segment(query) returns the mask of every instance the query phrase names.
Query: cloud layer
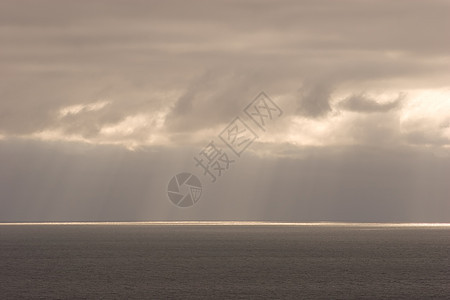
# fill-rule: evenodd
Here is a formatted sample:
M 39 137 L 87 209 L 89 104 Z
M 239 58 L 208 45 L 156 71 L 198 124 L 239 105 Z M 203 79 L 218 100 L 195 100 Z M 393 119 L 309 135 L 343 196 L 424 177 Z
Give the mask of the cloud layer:
M 262 90 L 287 103 L 291 113 L 306 118 L 328 117 L 337 95 L 348 98 L 346 108 L 352 110 L 383 110 L 382 106 L 374 106 L 364 97 L 354 98 L 369 92 L 375 93 L 372 103 L 379 102 L 376 93 L 404 93 L 406 100 L 409 90 L 447 88 L 449 79 L 448 70 L 450 43 L 444 29 L 450 26 L 449 16 L 450 9 L 448 1 L 342 1 L 217 1 L 213 4 L 207 1 L 164 1 L 118 1 L 81 3 L 40 1 L 2 1 L 0 5 L 1 76 L 0 131 L 5 136 L 30 136 L 132 145 L 177 142 L 181 135 L 192 137 L 208 128 L 220 128 Z M 75 106 L 86 107 L 105 102 L 109 103 L 100 109 L 82 109 L 77 113 L 61 116 L 61 112 Z

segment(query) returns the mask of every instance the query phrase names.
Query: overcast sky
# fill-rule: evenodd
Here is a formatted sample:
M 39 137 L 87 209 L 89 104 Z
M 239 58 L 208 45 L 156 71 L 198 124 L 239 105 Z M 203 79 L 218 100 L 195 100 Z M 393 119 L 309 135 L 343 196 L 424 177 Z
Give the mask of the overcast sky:
M 254 0 L 218 1 L 108 1 L 0 0 L 0 221 L 205 220 L 331 221 L 386 222 L 450 222 L 450 1 L 332 1 L 258 1 Z M 258 138 L 237 158 L 217 137 L 236 116 L 251 125 L 243 110 L 262 90 L 284 111 L 282 115 L 271 120 L 265 131 L 252 127 Z M 194 173 L 204 185 L 201 199 L 191 208 L 178 208 L 167 198 L 167 185 L 172 176 L 183 171 Z M 212 139 L 236 161 L 213 183 L 193 159 Z

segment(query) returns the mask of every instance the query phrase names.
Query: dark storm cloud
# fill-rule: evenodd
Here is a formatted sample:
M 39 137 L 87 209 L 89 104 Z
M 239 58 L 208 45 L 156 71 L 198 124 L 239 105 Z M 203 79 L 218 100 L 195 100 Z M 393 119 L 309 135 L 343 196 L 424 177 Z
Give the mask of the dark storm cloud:
M 201 128 L 206 128 L 212 124 L 217 124 L 228 122 L 242 107 L 243 100 L 251 99 L 248 90 L 249 79 L 234 73 L 222 74 L 225 72 L 216 70 L 207 72 L 195 80 L 189 87 L 175 102 L 173 108 L 167 117 L 166 125 L 172 131 L 188 131 L 197 130 Z
M 310 117 L 319 117 L 325 115 L 331 111 L 330 101 L 331 91 L 332 88 L 327 83 L 318 81 L 320 82 L 312 83 L 307 82 L 299 91 L 299 99 L 300 99 L 297 110 L 298 114 Z
M 391 110 L 395 109 L 399 107 L 404 96 L 399 94 L 398 98 L 386 103 L 380 103 L 375 100 L 365 95 L 351 95 L 351 96 L 343 100 L 339 103 L 340 108 L 351 111 L 360 112 L 365 112 L 369 113 L 374 112 L 387 112 Z

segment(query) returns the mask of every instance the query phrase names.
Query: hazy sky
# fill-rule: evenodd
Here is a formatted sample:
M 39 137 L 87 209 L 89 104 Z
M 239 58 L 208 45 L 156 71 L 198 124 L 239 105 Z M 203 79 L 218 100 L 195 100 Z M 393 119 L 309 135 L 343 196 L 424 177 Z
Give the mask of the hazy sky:
M 129 220 L 225 220 L 450 222 L 450 5 L 450 1 L 315 1 L 127 1 L 82 1 L 0 0 L 0 221 Z M 245 117 L 243 110 L 263 90 L 283 111 L 283 115 L 272 122 L 265 132 L 257 131 L 258 138 L 214 184 L 192 160 L 212 139 L 225 150 L 217 136 L 236 116 Z M 200 201 L 190 208 L 179 209 L 167 199 L 167 185 L 172 176 L 182 171 L 193 172 L 202 181 L 204 189 Z

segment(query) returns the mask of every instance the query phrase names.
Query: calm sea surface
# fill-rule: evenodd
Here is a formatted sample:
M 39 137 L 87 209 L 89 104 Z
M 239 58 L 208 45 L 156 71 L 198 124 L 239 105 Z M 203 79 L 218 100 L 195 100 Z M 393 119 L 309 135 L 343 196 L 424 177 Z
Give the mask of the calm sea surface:
M 32 298 L 51 299 L 82 298 L 97 299 L 123 298 L 150 299 L 222 298 L 239 299 L 257 298 L 334 299 L 373 299 L 386 298 L 399 299 L 450 298 L 450 227 L 343 226 L 277 226 L 261 225 L 257 226 L 185 225 L 129 225 L 0 225 L 0 299 L 28 299 Z

